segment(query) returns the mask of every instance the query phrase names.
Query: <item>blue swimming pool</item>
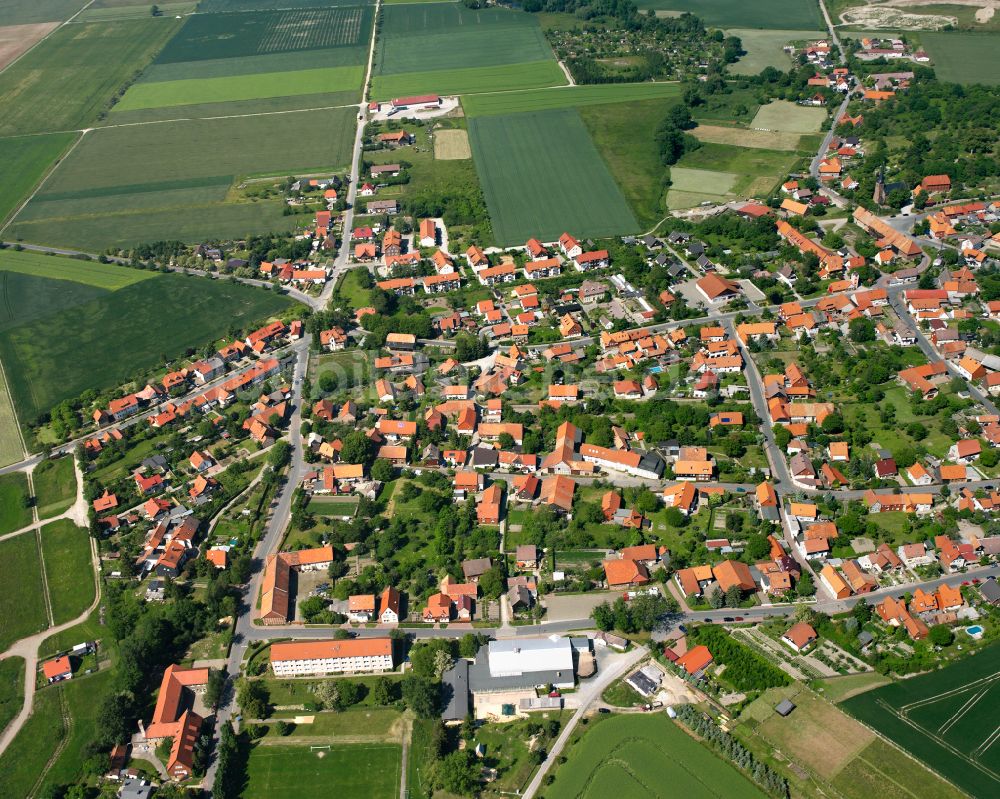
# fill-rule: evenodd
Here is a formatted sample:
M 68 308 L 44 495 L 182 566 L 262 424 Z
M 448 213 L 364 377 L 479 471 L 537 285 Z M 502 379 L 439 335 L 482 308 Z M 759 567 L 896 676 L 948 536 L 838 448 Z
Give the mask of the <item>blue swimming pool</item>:
M 965 630 L 970 636 L 975 637 L 981 636 L 984 630 L 982 626 L 978 625 L 974 625 L 966 628 Z

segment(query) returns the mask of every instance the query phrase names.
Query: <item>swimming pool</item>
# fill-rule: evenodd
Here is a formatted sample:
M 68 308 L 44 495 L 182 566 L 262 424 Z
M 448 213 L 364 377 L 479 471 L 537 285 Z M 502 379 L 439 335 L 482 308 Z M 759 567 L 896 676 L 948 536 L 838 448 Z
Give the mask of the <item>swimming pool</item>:
M 984 629 L 981 625 L 975 625 L 965 628 L 966 633 L 971 637 L 978 639 L 982 637 Z

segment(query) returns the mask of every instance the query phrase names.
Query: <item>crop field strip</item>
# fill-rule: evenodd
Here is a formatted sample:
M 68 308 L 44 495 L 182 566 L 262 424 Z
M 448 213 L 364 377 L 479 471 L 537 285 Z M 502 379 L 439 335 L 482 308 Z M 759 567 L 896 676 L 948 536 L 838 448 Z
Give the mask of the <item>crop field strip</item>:
M 843 707 L 972 795 L 996 795 L 1000 789 L 1000 732 L 995 715 L 1000 688 L 1000 645 L 995 644 L 975 656 L 941 670 L 873 690 L 845 701 Z
M 1000 84 L 1000 58 L 996 57 L 1000 49 L 1000 33 L 932 32 L 920 32 L 920 41 L 932 59 L 932 65 L 939 80 L 966 84 L 979 83 L 995 85 Z
M 821 28 L 823 24 L 817 0 L 757 0 L 750 2 L 743 0 L 638 0 L 637 5 L 642 10 L 650 9 L 678 14 L 685 12 L 694 14 L 703 20 L 706 25 L 728 28 L 795 29 Z
M 676 83 L 661 82 L 656 83 L 622 84 L 604 84 L 580 86 L 569 86 L 535 90 L 471 94 L 462 98 L 462 104 L 467 116 L 471 117 L 565 108 L 577 108 L 591 105 L 614 104 L 653 99 L 671 99 L 680 97 L 680 85 Z
M 41 530 L 41 541 L 47 586 L 52 607 L 54 625 L 62 624 L 76 618 L 89 607 L 95 596 L 94 574 L 91 565 L 90 539 L 87 530 L 75 526 L 68 518 L 48 523 Z
M 30 24 L 57 21 L 61 22 L 70 18 L 87 4 L 87 0 L 6 0 L 3 4 L 3 23 L 11 25 Z
M 495 67 L 475 67 L 385 76 L 377 76 L 372 79 L 372 99 L 384 101 L 397 97 L 426 92 L 448 95 L 464 95 L 473 93 L 530 89 L 566 85 L 565 75 L 554 60 L 548 60 Z
M 0 651 L 5 651 L 16 641 L 46 629 L 47 619 L 44 600 L 40 556 L 36 537 L 31 531 L 0 541 L 0 578 L 5 586 L 16 586 L 18 590 L 6 590 L 0 593 Z
M 571 108 L 531 113 L 469 119 L 469 131 L 475 163 L 498 242 L 504 244 L 520 243 L 532 235 L 551 241 L 567 229 L 579 236 L 604 236 L 636 231 L 638 223 L 591 139 L 578 112 Z

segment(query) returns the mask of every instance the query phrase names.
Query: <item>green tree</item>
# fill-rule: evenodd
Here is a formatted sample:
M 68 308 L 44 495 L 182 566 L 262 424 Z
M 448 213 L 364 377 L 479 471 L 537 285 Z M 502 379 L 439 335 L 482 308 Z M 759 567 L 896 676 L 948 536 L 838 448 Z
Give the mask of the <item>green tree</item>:
M 439 702 L 438 685 L 428 680 L 414 675 L 410 675 L 402 681 L 402 697 L 408 708 L 421 718 L 432 718 L 437 715 Z
M 954 635 L 951 629 L 945 625 L 939 624 L 930 628 L 929 633 L 929 641 L 936 646 L 948 646 L 954 641 Z
M 391 481 L 395 474 L 393 465 L 387 460 L 383 458 L 377 458 L 374 462 L 371 468 L 371 479 L 385 483 Z
M 467 796 L 473 794 L 478 786 L 479 767 L 473 757 L 471 750 L 467 749 L 451 752 L 440 761 L 436 772 L 442 788 L 449 793 Z

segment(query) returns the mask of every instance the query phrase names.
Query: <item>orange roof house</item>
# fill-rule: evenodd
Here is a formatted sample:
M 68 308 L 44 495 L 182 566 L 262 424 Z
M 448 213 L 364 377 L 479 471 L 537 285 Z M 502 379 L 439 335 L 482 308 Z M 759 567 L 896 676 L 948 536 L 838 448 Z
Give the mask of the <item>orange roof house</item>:
M 713 657 L 707 647 L 703 645 L 698 645 L 689 650 L 676 661 L 677 665 L 685 669 L 691 675 L 696 675 L 704 672 L 713 663 Z
M 623 558 L 621 559 L 613 558 L 603 562 L 608 588 L 614 589 L 637 585 L 643 585 L 650 582 L 648 570 L 644 565 L 633 560 Z
M 756 585 L 752 577 L 748 566 L 743 562 L 732 560 L 726 560 L 713 567 L 713 574 L 723 592 L 735 587 L 744 592 L 755 591 Z
M 727 298 L 737 295 L 740 291 L 740 287 L 736 282 L 722 277 L 714 273 L 709 273 L 697 281 L 696 285 L 698 289 L 711 303 L 721 298 Z

